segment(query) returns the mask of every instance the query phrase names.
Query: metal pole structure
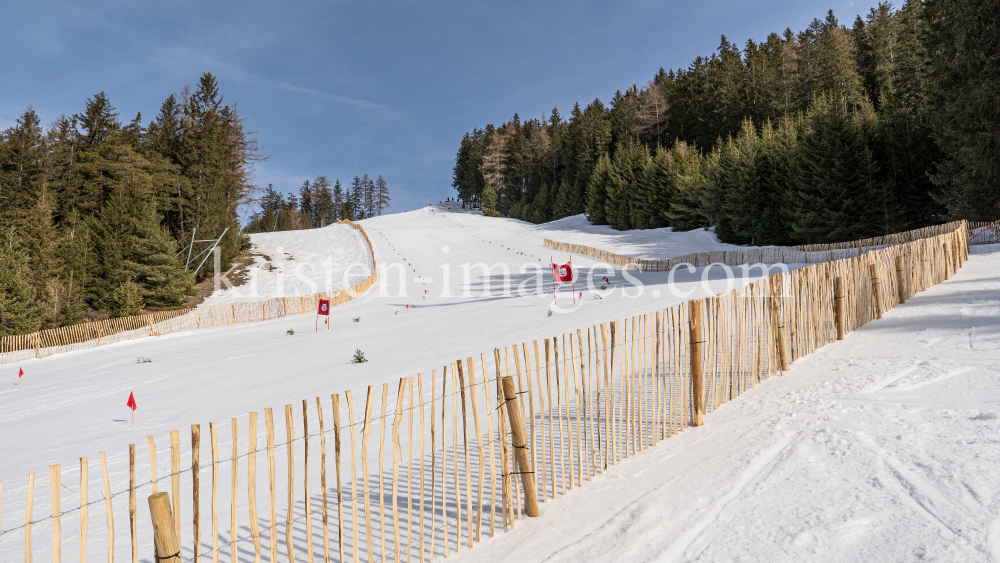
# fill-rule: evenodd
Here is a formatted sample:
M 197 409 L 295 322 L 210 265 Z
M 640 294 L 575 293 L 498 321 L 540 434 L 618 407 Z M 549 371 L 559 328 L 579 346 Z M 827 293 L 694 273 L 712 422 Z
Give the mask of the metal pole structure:
M 191 253 L 193 250 L 193 244 L 195 239 L 196 227 L 192 231 L 192 235 L 191 242 L 188 249 L 188 256 L 185 265 L 185 270 L 190 263 L 191 259 Z
M 210 255 L 215 248 L 221 241 L 224 236 L 228 230 L 228 226 L 219 238 L 215 240 L 213 245 L 208 249 L 208 253 L 196 269 L 193 274 L 196 276 L 198 272 L 203 265 L 207 260 Z

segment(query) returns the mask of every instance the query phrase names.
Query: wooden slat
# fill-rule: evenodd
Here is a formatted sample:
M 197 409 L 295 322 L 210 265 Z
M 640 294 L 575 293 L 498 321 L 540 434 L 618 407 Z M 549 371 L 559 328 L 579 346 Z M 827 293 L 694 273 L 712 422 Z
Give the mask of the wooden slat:
M 238 431 L 238 420 L 234 416 L 231 420 L 232 446 L 231 469 L 231 477 L 230 544 L 231 562 L 236 563 L 238 559 L 237 542 L 238 529 L 237 524 L 237 519 L 238 497 L 237 493 L 238 485 L 238 452 L 239 448 Z
M 303 467 L 304 483 L 303 487 L 306 535 L 307 551 L 307 561 L 311 563 L 314 561 L 313 535 L 312 524 L 312 506 L 309 482 L 309 435 L 307 409 L 308 401 L 303 399 L 302 406 L 304 450 L 304 462 Z
M 285 408 L 286 446 L 287 470 L 287 505 L 285 531 L 285 539 L 286 553 L 289 563 L 295 563 L 294 541 L 292 532 L 294 519 L 294 485 L 295 481 L 294 462 L 294 429 L 293 406 L 289 403 Z
M 88 489 L 89 483 L 89 470 L 87 458 L 80 458 L 80 505 L 79 550 L 80 554 L 79 559 L 80 563 L 87 563 L 87 535 L 89 523 L 89 493 Z M 2 490 L 2 482 L 0 482 L 0 490 Z
M 320 398 L 316 396 L 316 404 L 319 429 L 318 435 L 320 439 L 320 465 L 321 507 L 321 518 L 323 538 L 323 557 L 324 563 L 330 563 L 330 545 L 329 536 L 327 487 L 326 470 L 326 448 L 325 433 L 323 409 Z
M 218 456 L 218 447 L 217 428 L 214 422 L 210 424 L 210 441 L 212 461 L 212 481 L 211 504 L 212 544 L 212 555 L 213 563 L 218 563 L 219 559 L 218 526 L 218 516 L 217 503 L 219 472 L 218 465 L 219 461 Z
M 362 432 L 362 451 L 361 455 L 362 467 L 362 472 L 366 482 L 364 494 L 364 509 L 366 536 L 367 553 L 369 561 L 373 560 L 374 556 L 373 546 L 372 527 L 370 500 L 370 492 L 373 488 L 368 481 L 370 478 L 370 474 L 368 466 L 368 439 L 373 421 L 373 414 L 375 391 L 375 387 L 369 385 L 368 390 L 364 418 L 364 424 Z

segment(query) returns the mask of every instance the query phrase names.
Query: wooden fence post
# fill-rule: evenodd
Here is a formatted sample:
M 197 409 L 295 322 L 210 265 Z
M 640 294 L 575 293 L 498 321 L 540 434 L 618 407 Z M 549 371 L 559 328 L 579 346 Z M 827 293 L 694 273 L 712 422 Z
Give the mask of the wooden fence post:
M 192 517 L 193 531 L 193 553 L 194 563 L 199 563 L 201 556 L 200 504 L 200 492 L 199 488 L 200 468 L 200 425 L 192 425 L 191 429 L 192 451 L 192 475 L 193 513 Z
M 846 325 L 843 283 L 842 277 L 838 276 L 834 278 L 834 299 L 835 319 L 837 334 L 837 340 L 843 340 L 846 334 Z
M 778 352 L 781 371 L 790 371 L 788 347 L 784 332 L 784 318 L 781 312 L 780 307 L 781 290 L 779 289 L 772 291 L 771 300 L 772 323 L 776 347 Z
M 165 491 L 148 496 L 148 500 L 154 535 L 154 544 L 155 548 L 154 561 L 161 563 L 181 563 L 179 542 L 175 532 L 175 525 L 171 510 L 169 495 Z
M 881 319 L 883 314 L 881 300 L 880 278 L 879 278 L 876 264 L 870 263 L 868 266 L 871 280 L 872 292 L 872 298 L 874 302 L 875 314 L 875 319 Z
M 897 277 L 897 286 L 898 300 L 900 304 L 905 303 L 907 296 L 904 261 L 902 256 L 895 256 L 895 266 Z
M 690 353 L 690 368 L 694 401 L 694 415 L 693 426 L 699 426 L 704 424 L 705 405 L 704 388 L 704 375 L 702 361 L 702 351 L 704 342 L 701 313 L 703 300 L 693 300 L 689 304 L 690 339 L 689 343 Z
M 52 509 L 52 563 L 58 563 L 61 561 L 61 465 L 50 465 L 50 472 L 51 497 Z
M 529 517 L 538 517 L 540 513 L 538 505 L 537 493 L 530 459 L 527 449 L 527 436 L 523 417 L 519 409 L 514 381 L 512 376 L 502 377 L 502 385 L 507 411 L 511 425 L 512 443 L 524 491 L 525 511 Z
M 943 242 L 941 246 L 942 246 L 944 254 L 944 280 L 948 280 L 952 275 L 953 271 L 952 254 L 948 244 Z

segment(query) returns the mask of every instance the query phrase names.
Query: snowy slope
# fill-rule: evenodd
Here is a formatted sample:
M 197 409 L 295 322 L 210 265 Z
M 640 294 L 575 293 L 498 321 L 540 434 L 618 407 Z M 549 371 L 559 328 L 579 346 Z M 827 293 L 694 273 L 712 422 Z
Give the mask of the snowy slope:
M 707 423 L 625 463 L 581 491 L 542 507 L 546 516 L 462 554 L 480 560 L 577 560 L 582 552 L 599 559 L 729 560 L 798 559 L 853 560 L 852 544 L 881 560 L 913 559 L 916 547 L 945 561 L 955 552 L 967 560 L 987 560 L 988 547 L 1000 541 L 1000 527 L 990 528 L 989 514 L 996 512 L 996 482 L 978 469 L 993 461 L 998 424 L 990 405 L 1000 398 L 993 369 L 998 311 L 996 273 L 1000 254 L 977 254 L 957 276 L 816 355 L 798 362 L 789 376 L 768 382 L 709 417 Z M 65 483 L 73 484 L 78 456 L 91 458 L 90 498 L 101 498 L 94 462 L 99 451 L 107 451 L 112 484 L 128 482 L 127 444 L 139 444 L 138 475 L 149 477 L 146 436 L 157 438 L 159 475 L 169 473 L 168 432 L 179 428 L 184 443 L 190 424 L 201 424 L 205 453 L 208 421 L 220 421 L 220 451 L 231 449 L 227 418 L 237 417 L 242 451 L 246 451 L 247 412 L 297 403 L 304 398 L 354 391 L 430 371 L 458 358 L 660 308 L 705 295 L 700 271 L 676 275 L 678 296 L 668 289 L 669 273 L 632 273 L 645 285 L 641 292 L 619 272 L 596 271 L 597 284 L 607 274 L 615 293 L 596 300 L 581 281 L 584 304 L 571 312 L 547 316 L 552 296 L 480 295 L 486 280 L 499 282 L 501 268 L 462 280 L 462 264 L 506 264 L 514 283 L 535 287 L 527 264 L 547 266 L 552 251 L 541 246 L 542 238 L 599 246 L 618 252 L 662 257 L 723 248 L 710 233 L 619 232 L 579 224 L 579 217 L 540 226 L 439 207 L 364 220 L 378 263 L 398 263 L 367 296 L 333 310 L 331 331 L 314 332 L 315 316 L 303 315 L 261 323 L 186 332 L 66 354 L 7 367 L 9 383 L 0 387 L 0 477 L 4 482 L 3 530 L 23 521 L 26 474 L 62 462 Z M 328 259 L 358 272 L 371 259 L 350 228 L 256 235 L 254 243 L 284 270 L 284 294 L 309 287 L 288 282 L 299 265 Z M 119 557 L 127 557 L 128 514 L 116 500 Z M 0 537 L 0 563 L 19 560 L 18 535 Z M 277 271 L 257 281 L 261 298 L 278 295 Z M 727 279 L 716 269 L 709 274 L 711 294 L 727 290 Z M 102 540 L 91 515 L 93 557 L 103 557 Z M 133 391 L 139 406 L 133 427 L 124 401 Z M 36 507 L 48 507 L 47 483 L 36 488 Z M 371 360 L 359 365 L 348 363 L 357 348 Z M 47 541 L 36 541 L 36 558 L 46 559 Z M 573 257 L 585 275 L 595 260 Z M 17 367 L 24 367 L 26 377 L 15 386 Z M 74 550 L 64 547 L 64 561 L 75 561 Z M 47 523 L 38 524 L 36 536 L 46 538 Z M 73 506 L 74 495 L 64 490 L 64 505 Z M 231 294 L 212 297 L 219 301 L 243 298 Z M 736 285 L 762 275 L 757 269 Z
M 372 267 L 370 253 L 361 236 L 356 230 L 346 225 L 336 224 L 319 229 L 250 234 L 254 262 L 250 276 L 251 282 L 245 285 L 227 289 L 226 286 L 205 300 L 202 305 L 236 302 L 256 301 L 277 296 L 302 296 L 330 290 L 342 289 L 360 282 L 369 274 Z M 357 264 L 358 267 L 349 269 L 350 264 Z

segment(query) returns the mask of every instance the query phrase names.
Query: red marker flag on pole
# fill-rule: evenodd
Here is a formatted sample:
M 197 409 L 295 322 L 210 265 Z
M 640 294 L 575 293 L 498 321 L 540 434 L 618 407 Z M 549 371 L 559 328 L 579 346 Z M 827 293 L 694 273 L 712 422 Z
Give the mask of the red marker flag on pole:
M 135 401 L 134 396 L 131 391 L 128 400 L 127 405 L 132 411 L 132 423 L 134 426 L 134 412 L 137 408 L 137 405 Z
M 571 259 L 568 263 L 560 265 L 551 262 L 551 257 L 550 262 L 552 268 L 553 278 L 553 287 L 554 301 L 556 300 L 555 291 L 555 283 L 572 283 L 574 304 L 576 299 L 575 284 Z
M 23 373 L 23 368 L 19 368 L 19 376 L 17 377 L 21 378 L 23 376 L 24 372 Z
M 329 323 L 330 305 L 330 300 L 326 299 L 319 299 L 317 312 L 316 327 L 317 332 L 318 330 L 318 317 L 322 315 L 326 317 L 325 321 L 328 331 L 330 327 Z

